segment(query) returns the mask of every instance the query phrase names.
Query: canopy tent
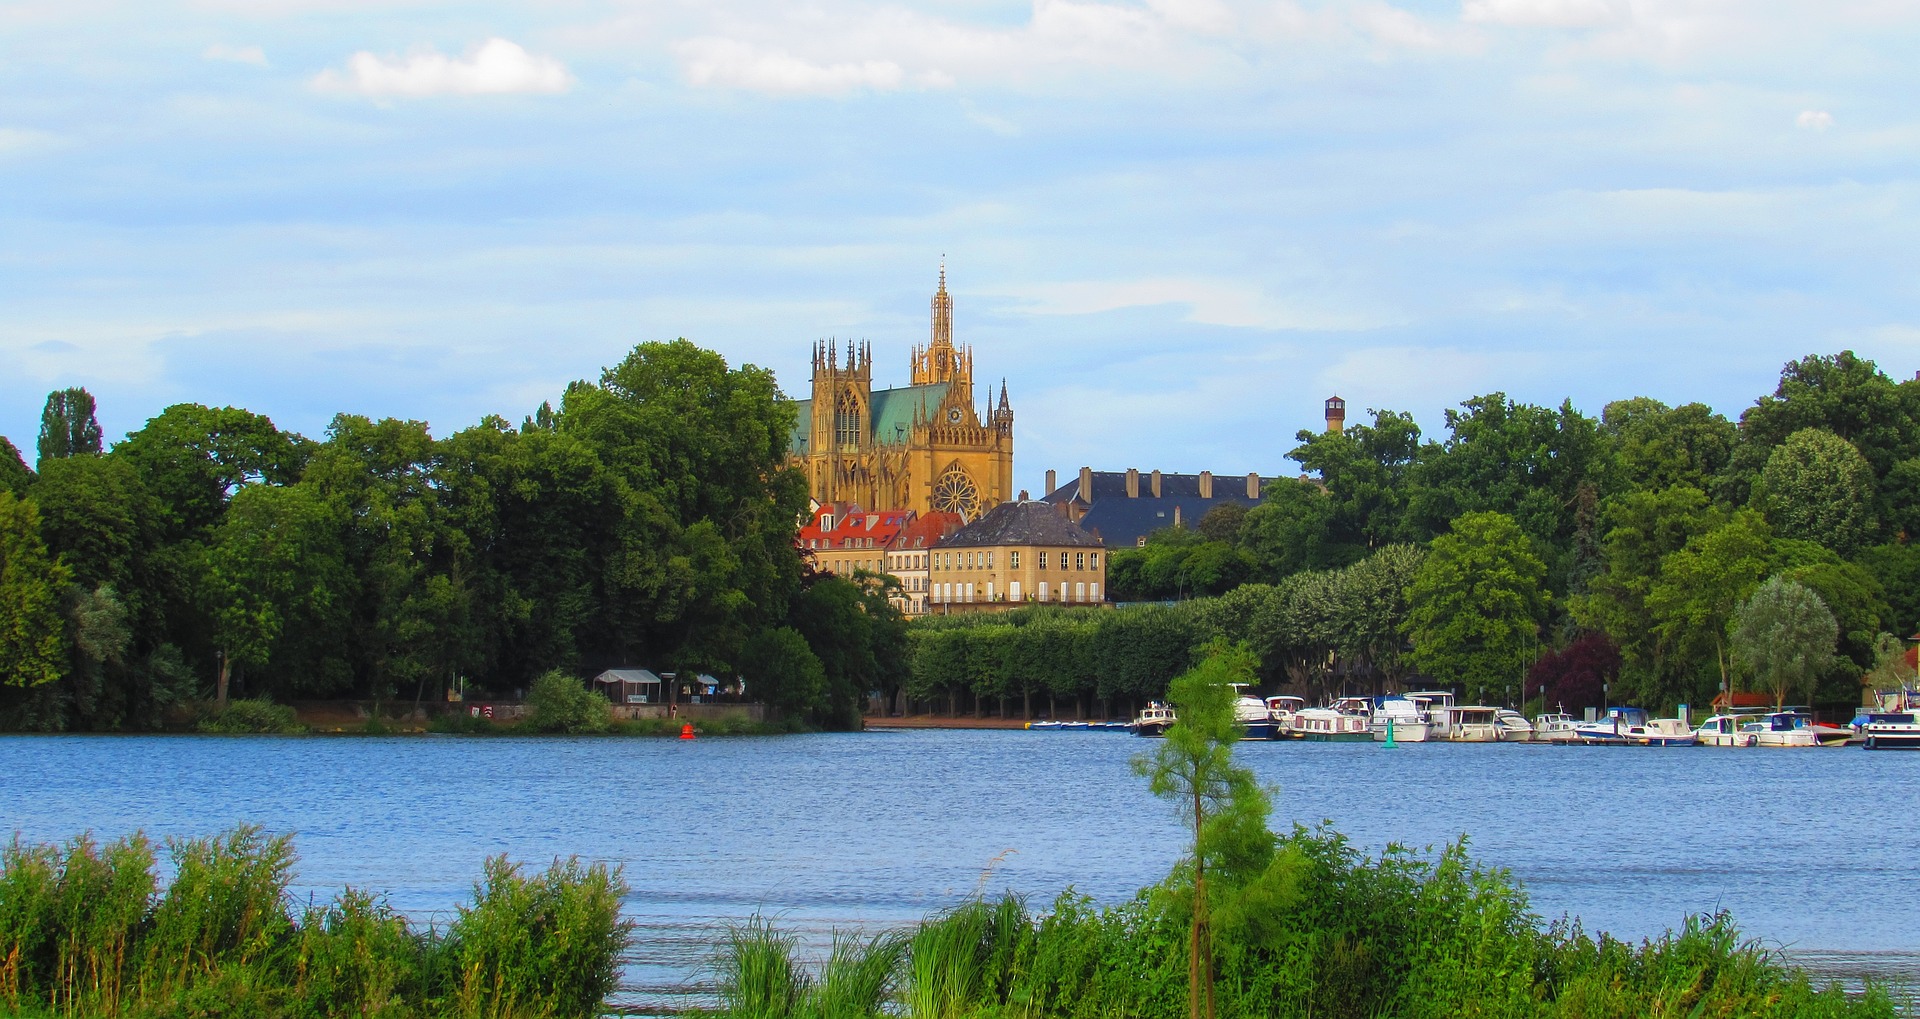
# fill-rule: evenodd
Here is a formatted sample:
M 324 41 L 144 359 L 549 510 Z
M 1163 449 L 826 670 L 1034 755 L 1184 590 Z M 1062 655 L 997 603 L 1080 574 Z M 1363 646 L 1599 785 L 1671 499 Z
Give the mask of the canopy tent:
M 645 669 L 609 669 L 594 677 L 592 682 L 608 687 L 609 699 L 618 704 L 645 703 L 656 703 L 662 701 L 663 680 L 657 674 Z

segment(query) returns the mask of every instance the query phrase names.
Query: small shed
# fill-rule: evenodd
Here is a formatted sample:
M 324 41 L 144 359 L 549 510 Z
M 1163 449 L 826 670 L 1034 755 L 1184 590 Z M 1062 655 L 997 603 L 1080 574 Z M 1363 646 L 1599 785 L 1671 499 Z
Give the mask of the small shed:
M 616 704 L 663 703 L 663 681 L 660 676 L 647 669 L 624 668 L 607 670 L 593 678 L 593 682 L 603 688 L 609 699 Z

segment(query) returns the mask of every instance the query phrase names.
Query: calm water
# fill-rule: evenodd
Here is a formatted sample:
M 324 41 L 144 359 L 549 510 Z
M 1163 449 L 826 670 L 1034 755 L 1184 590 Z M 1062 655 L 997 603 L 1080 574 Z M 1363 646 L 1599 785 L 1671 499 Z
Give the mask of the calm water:
M 684 741 L 636 739 L 149 737 L 0 737 L 0 828 L 37 841 L 144 829 L 153 836 L 207 834 L 243 821 L 297 834 L 299 894 L 326 897 L 345 884 L 387 892 L 396 906 L 424 918 L 466 899 L 484 857 L 500 853 L 539 864 L 561 854 L 624 863 L 643 940 L 627 973 L 629 1001 L 669 1005 L 698 984 L 709 944 L 724 923 L 762 912 L 818 939 L 834 927 L 904 924 L 978 890 L 1018 889 L 1042 905 L 1066 886 L 1114 902 L 1161 876 L 1181 851 L 1179 827 L 1127 767 L 1144 743 L 1117 732 L 882 731 L 859 734 Z M 1634 938 L 1657 934 L 1687 913 L 1731 909 L 1745 929 L 1826 974 L 1920 980 L 1920 935 L 1907 908 L 1920 864 L 1920 753 L 1423 745 L 1244 743 L 1239 758 L 1280 789 L 1276 822 L 1328 820 L 1363 847 L 1437 844 L 1466 833 L 1479 860 L 1511 869 L 1527 885 L 1537 911 Z

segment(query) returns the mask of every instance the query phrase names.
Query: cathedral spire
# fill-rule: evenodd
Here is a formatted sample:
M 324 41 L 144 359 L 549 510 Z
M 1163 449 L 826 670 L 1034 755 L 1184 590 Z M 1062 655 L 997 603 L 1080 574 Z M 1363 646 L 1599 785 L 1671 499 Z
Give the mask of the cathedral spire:
M 914 358 L 912 384 L 920 385 L 950 382 L 959 371 L 959 359 L 952 344 L 952 302 L 947 290 L 943 255 L 940 262 L 937 289 L 931 303 L 930 343 L 923 353 Z

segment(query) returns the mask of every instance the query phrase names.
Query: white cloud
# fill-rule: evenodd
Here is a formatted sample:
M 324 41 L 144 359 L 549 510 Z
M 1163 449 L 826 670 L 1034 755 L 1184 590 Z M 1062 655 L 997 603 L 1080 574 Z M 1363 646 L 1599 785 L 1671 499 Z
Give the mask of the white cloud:
M 737 40 L 711 37 L 691 40 L 678 46 L 687 81 L 695 86 L 737 89 L 774 95 L 841 95 L 861 90 L 893 91 L 902 87 L 908 76 L 898 62 L 874 60 L 828 64 L 812 63 L 783 51 L 764 49 Z M 937 87 L 941 80 L 924 78 L 919 80 Z
M 1807 110 L 1799 113 L 1796 119 L 1796 123 L 1799 128 L 1817 131 L 1825 131 L 1833 125 L 1834 119 L 1830 112 L 1824 111 Z
M 32 129 L 21 129 L 0 127 L 0 158 L 17 155 L 29 155 L 57 147 L 60 143 L 60 137 L 49 132 Z
M 1468 22 L 1534 27 L 1587 28 L 1612 24 L 1623 20 L 1625 13 L 1615 0 L 1466 0 L 1462 9 L 1462 19 Z
M 1232 281 L 1186 278 L 1151 278 L 1147 279 L 1051 283 L 1015 288 L 1007 292 L 1037 314 L 1082 315 L 1128 308 L 1162 305 L 1186 305 L 1188 321 L 1205 324 L 1268 329 L 1346 330 L 1367 328 L 1383 324 L 1374 318 L 1309 302 L 1275 299 L 1257 287 Z
M 522 94 L 557 94 L 567 92 L 576 81 L 565 65 L 552 57 L 532 54 L 512 41 L 495 37 L 475 47 L 459 60 L 430 49 L 401 58 L 383 58 L 364 50 L 350 57 L 344 72 L 330 69 L 313 78 L 312 85 L 322 91 L 354 93 L 377 97 L 419 97 L 445 95 Z
M 220 43 L 216 43 L 207 47 L 202 54 L 203 59 L 247 64 L 263 68 L 269 66 L 269 62 L 262 48 L 258 46 L 246 46 L 236 47 Z

